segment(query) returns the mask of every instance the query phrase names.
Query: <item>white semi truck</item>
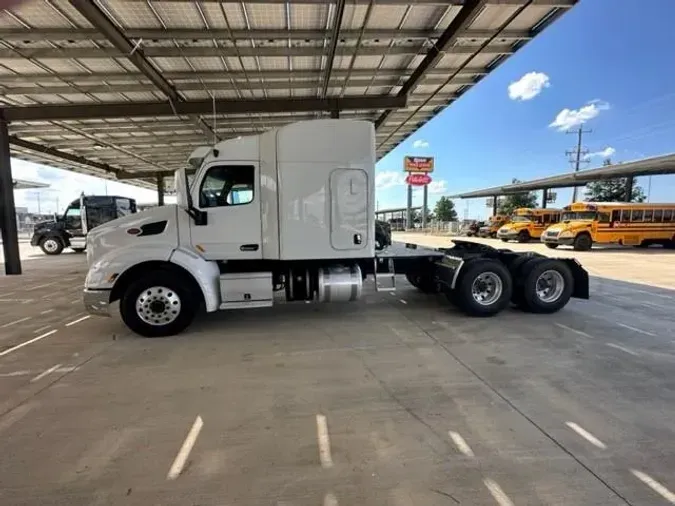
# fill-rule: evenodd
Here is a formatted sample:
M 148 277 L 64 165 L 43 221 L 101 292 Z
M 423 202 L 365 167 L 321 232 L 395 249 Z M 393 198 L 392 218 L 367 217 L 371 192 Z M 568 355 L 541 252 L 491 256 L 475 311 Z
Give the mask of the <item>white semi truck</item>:
M 197 148 L 188 163 L 198 168 L 190 185 L 184 168 L 176 172 L 177 204 L 154 208 L 106 223 L 91 231 L 87 238 L 88 271 L 84 291 L 84 304 L 90 313 L 109 316 L 111 303 L 118 301 L 123 322 L 132 330 L 146 337 L 167 336 L 183 331 L 201 309 L 208 312 L 271 306 L 275 300 L 327 302 L 355 301 L 361 296 L 364 280 L 372 276 L 378 289 L 394 289 L 396 274 L 404 274 L 411 283 L 424 292 L 445 292 L 450 300 L 470 315 L 483 316 L 496 314 L 512 302 L 531 312 L 552 312 L 561 309 L 571 297 L 588 298 L 588 274 L 574 259 L 550 259 L 534 254 L 517 253 L 459 240 L 453 248 L 436 250 L 394 245 L 377 252 L 375 234 L 375 131 L 371 122 L 335 119 L 295 123 L 259 135 L 223 141 L 212 147 Z

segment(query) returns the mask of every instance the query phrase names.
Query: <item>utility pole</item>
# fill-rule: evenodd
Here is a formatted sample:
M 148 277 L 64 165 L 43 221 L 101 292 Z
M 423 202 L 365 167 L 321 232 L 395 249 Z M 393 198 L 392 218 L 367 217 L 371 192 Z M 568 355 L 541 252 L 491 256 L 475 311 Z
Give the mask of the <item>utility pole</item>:
M 584 133 L 592 133 L 592 130 L 584 130 L 581 124 L 576 131 L 566 131 L 567 134 L 577 134 L 577 145 L 575 150 L 570 150 L 566 151 L 566 155 L 572 157 L 569 161 L 574 164 L 575 172 L 579 171 L 582 162 L 586 163 L 586 159 L 581 158 L 589 153 L 588 149 L 582 149 L 582 138 Z M 578 187 L 575 186 L 573 192 L 572 203 L 576 202 L 577 197 Z

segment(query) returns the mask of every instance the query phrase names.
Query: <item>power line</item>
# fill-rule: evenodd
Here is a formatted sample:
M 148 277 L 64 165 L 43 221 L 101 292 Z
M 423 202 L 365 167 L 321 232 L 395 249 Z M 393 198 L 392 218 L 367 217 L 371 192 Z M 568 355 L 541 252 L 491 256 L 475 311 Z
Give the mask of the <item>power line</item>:
M 592 133 L 592 130 L 583 130 L 581 124 L 576 131 L 566 131 L 567 134 L 577 134 L 577 144 L 576 149 L 566 151 L 565 154 L 570 157 L 569 161 L 574 165 L 575 172 L 578 172 L 582 163 L 588 163 L 587 156 L 589 154 L 589 150 L 585 148 L 582 151 L 582 138 L 584 133 Z M 574 186 L 572 202 L 576 202 L 577 196 L 578 188 Z

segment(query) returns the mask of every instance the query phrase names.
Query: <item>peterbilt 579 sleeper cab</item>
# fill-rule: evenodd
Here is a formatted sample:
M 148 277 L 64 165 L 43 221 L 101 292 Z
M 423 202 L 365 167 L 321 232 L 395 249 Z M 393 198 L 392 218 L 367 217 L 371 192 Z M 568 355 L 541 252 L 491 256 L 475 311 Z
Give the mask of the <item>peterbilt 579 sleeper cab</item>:
M 571 297 L 588 298 L 588 274 L 574 259 L 552 259 L 529 253 L 517 253 L 459 240 L 453 248 L 434 250 L 398 245 L 376 248 L 375 210 L 375 133 L 371 122 L 342 120 L 317 120 L 290 125 L 255 136 L 228 140 L 211 147 L 197 148 L 188 162 L 198 169 L 190 186 L 184 168 L 176 172 L 177 205 L 158 207 L 113 221 L 92 230 L 87 239 L 88 272 L 84 292 L 85 307 L 93 314 L 107 315 L 113 302 L 119 301 L 122 320 L 135 332 L 147 337 L 172 335 L 185 329 L 200 309 L 211 311 L 271 306 L 276 297 L 291 301 L 339 302 L 359 299 L 365 278 L 372 276 L 379 290 L 394 289 L 395 274 L 404 274 L 414 286 L 425 292 L 441 291 L 468 314 L 480 316 L 494 315 L 513 302 L 529 312 L 552 312 L 561 309 Z

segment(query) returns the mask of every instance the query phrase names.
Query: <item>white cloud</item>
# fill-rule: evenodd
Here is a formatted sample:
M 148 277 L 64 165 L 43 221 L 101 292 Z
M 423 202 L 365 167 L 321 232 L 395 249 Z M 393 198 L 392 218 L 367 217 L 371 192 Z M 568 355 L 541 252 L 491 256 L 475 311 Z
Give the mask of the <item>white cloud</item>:
M 585 105 L 578 109 L 570 109 L 566 108 L 560 111 L 553 122 L 550 123 L 548 127 L 555 128 L 560 131 L 565 131 L 571 128 L 577 127 L 598 116 L 600 112 L 610 109 L 609 103 L 599 100 L 592 100 Z
M 588 153 L 585 158 L 588 159 L 595 157 L 599 157 L 604 159 L 609 158 L 615 154 L 616 153 L 616 149 L 612 147 L 606 147 L 605 149 L 600 151 Z
M 541 72 L 529 72 L 521 77 L 518 81 L 512 82 L 508 87 L 508 94 L 510 99 L 524 101 L 529 100 L 537 96 L 544 88 L 548 88 L 550 85 L 550 81 L 549 76 Z
M 420 149 L 429 147 L 429 142 L 425 140 L 421 139 L 418 139 L 413 142 L 413 148 Z
M 405 185 L 405 179 L 406 175 L 402 172 L 392 171 L 384 171 L 382 172 L 377 172 L 375 180 L 376 188 L 384 190 L 392 187 Z
M 81 192 L 90 195 L 103 195 L 107 194 L 125 196 L 136 199 L 138 203 L 153 203 L 157 201 L 157 192 L 152 190 L 140 188 L 135 186 L 83 174 L 79 174 L 15 159 L 12 159 L 12 172 L 14 178 L 47 183 L 51 187 L 38 190 L 14 190 L 15 203 L 16 207 L 27 207 L 30 212 L 35 212 L 39 210 L 44 213 L 62 212 L 69 203 L 78 198 Z M 168 203 L 176 200 L 172 197 L 167 196 L 164 200 Z

